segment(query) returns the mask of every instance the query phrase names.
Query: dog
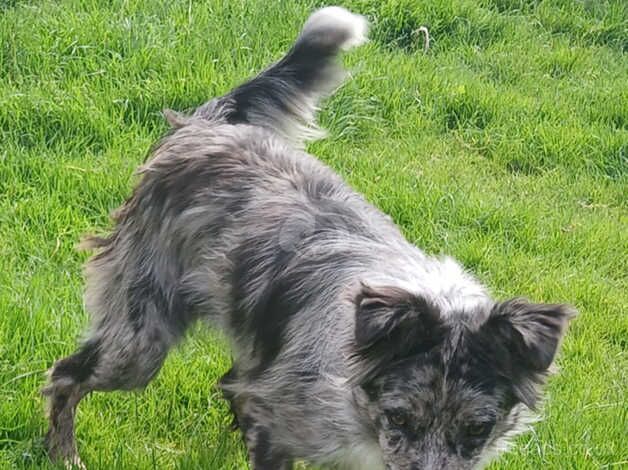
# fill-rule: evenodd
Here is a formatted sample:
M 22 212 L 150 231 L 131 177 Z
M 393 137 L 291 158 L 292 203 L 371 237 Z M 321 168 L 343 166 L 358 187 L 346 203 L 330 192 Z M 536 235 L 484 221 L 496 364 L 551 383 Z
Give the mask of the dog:
M 314 120 L 318 104 L 341 84 L 346 74 L 337 60 L 339 53 L 366 42 L 368 26 L 366 19 L 337 6 L 314 11 L 286 56 L 251 80 L 186 115 L 165 112 L 172 129 L 152 150 L 131 196 L 114 215 L 115 227 L 108 237 L 88 237 L 84 245 L 97 253 L 87 262 L 85 304 L 92 317 L 89 333 L 75 353 L 54 363 L 44 393 L 48 398 L 49 422 L 46 444 L 51 459 L 81 466 L 74 437 L 74 412 L 80 400 L 90 392 L 144 388 L 157 374 L 171 348 L 197 320 L 206 320 L 224 331 L 231 340 L 235 363 L 219 383 L 244 437 L 252 469 L 290 469 L 296 460 L 331 468 L 407 470 L 480 468 L 529 425 L 574 309 L 567 305 L 536 304 L 520 298 L 494 301 L 484 286 L 450 257 L 431 257 L 407 241 L 393 221 L 350 188 L 336 173 L 302 149 L 306 141 L 322 135 Z

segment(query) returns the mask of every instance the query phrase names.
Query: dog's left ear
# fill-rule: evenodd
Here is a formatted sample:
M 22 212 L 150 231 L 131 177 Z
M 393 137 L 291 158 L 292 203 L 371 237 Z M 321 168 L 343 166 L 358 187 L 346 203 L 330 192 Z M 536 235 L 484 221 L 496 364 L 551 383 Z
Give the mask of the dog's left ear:
M 426 300 L 399 287 L 394 286 L 372 287 L 362 284 L 361 289 L 354 301 L 356 306 L 355 333 L 355 341 L 359 350 L 363 352 L 375 348 L 387 352 L 389 356 L 401 356 L 415 351 L 428 350 L 441 340 L 443 335 L 443 326 L 437 309 Z
M 501 373 L 513 382 L 514 392 L 518 399 L 529 407 L 534 408 L 538 395 L 537 385 L 542 384 L 551 367 L 569 322 L 577 313 L 571 306 L 559 304 L 535 304 L 518 298 L 496 304 L 486 322 L 481 328 L 485 341 L 494 351 L 494 355 Z

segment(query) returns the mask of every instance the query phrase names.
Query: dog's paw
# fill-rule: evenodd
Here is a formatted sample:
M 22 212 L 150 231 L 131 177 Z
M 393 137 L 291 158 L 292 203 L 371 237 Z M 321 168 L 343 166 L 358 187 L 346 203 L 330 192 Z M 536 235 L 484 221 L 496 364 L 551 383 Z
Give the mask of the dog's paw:
M 64 461 L 64 465 L 66 469 L 71 470 L 87 470 L 87 468 L 80 458 L 76 453 L 75 455 L 70 458 L 66 458 Z

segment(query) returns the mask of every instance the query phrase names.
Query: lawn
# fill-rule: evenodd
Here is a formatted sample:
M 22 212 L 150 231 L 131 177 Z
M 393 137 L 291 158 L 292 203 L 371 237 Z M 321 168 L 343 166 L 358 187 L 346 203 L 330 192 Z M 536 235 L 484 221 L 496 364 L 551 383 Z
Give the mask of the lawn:
M 484 281 L 499 299 L 523 294 L 536 301 L 573 303 L 579 310 L 559 358 L 560 374 L 551 380 L 541 423 L 519 439 L 515 450 L 492 465 L 496 469 L 587 469 L 628 467 L 628 292 L 628 3 L 621 0 L 358 0 L 343 4 L 372 18 L 372 42 L 344 57 L 353 77 L 325 106 L 320 119 L 330 136 L 308 147 L 397 222 L 409 239 L 429 252 L 451 254 Z M 46 427 L 39 391 L 50 363 L 72 351 L 88 320 L 82 305 L 82 265 L 86 256 L 73 248 L 82 233 L 106 229 L 109 212 L 123 202 L 135 180 L 133 171 L 167 127 L 159 111 L 164 107 L 185 110 L 223 93 L 277 58 L 287 49 L 316 2 L 206 0 L 202 1 L 21 1 L 0 0 L 0 468 L 40 468 L 49 466 L 40 441 Z M 89 468 L 246 468 L 245 453 L 238 436 L 227 431 L 230 417 L 213 383 L 230 365 L 224 339 L 200 327 L 168 359 L 159 377 L 142 393 L 94 394 L 80 404 L 77 431 L 81 455 Z M 425 24 L 433 41 L 427 54 L 415 30 Z

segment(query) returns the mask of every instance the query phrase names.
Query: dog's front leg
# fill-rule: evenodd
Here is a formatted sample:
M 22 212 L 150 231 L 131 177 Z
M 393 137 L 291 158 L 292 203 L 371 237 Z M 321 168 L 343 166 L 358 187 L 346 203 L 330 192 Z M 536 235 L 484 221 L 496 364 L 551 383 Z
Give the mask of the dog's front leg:
M 219 383 L 223 396 L 227 401 L 234 416 L 232 429 L 240 429 L 248 451 L 252 470 L 290 470 L 293 466 L 293 460 L 286 451 L 280 448 L 272 439 L 271 428 L 268 423 L 272 423 L 272 417 L 267 408 L 255 398 L 248 397 L 244 394 L 237 394 L 233 391 L 234 385 L 240 379 L 235 364 L 221 379 Z
M 252 470 L 291 470 L 293 467 L 293 461 L 284 451 L 273 444 L 271 435 L 269 429 L 260 424 L 255 423 L 246 427 L 242 424 L 242 430 L 247 447 Z M 242 423 L 250 424 L 250 418 L 244 417 L 239 420 Z

